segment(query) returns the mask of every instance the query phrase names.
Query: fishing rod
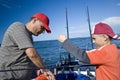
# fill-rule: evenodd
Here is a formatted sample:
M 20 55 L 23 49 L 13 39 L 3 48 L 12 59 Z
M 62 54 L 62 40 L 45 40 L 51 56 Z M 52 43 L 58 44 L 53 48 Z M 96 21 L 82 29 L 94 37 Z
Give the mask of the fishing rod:
M 42 68 L 27 68 L 15 69 L 10 69 L 0 70 L 0 72 L 6 72 L 11 71 L 15 71 L 28 70 L 35 70 L 44 69 L 48 69 L 46 68 L 40 67 Z
M 28 70 L 36 70 L 45 69 L 49 69 L 47 67 L 53 67 L 51 65 L 46 67 L 32 68 L 22 68 L 10 69 L 6 69 L 0 70 L 0 72 L 4 72 L 11 71 L 15 71 Z
M 92 36 L 91 28 L 90 21 L 89 10 L 87 5 L 87 16 L 88 20 L 87 18 L 89 28 L 90 36 L 92 49 L 93 49 L 93 45 Z
M 67 33 L 67 37 L 69 40 L 69 31 L 68 22 L 68 18 L 67 7 L 66 10 L 66 23 Z M 69 52 L 68 55 L 68 61 L 71 62 L 71 57 Z
M 68 18 L 67 11 L 67 7 L 66 9 L 66 23 L 67 33 L 67 37 L 69 40 L 69 33 L 68 22 Z

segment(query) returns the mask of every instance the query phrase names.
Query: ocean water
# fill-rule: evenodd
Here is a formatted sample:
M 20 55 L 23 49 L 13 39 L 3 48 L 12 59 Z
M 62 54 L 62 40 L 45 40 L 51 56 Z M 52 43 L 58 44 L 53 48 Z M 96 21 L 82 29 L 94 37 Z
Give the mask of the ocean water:
M 67 51 L 61 48 L 61 43 L 57 40 L 48 40 L 46 41 L 38 41 L 34 42 L 34 45 L 40 56 L 42 57 L 43 61 L 45 64 L 49 69 L 53 70 L 53 69 L 58 61 L 60 61 L 60 57 L 61 53 L 63 53 Z M 70 39 L 73 43 L 82 49 L 84 49 L 88 50 L 92 49 L 91 41 L 89 37 L 85 38 L 74 38 Z M 112 40 L 112 43 L 115 43 L 118 47 L 119 49 L 120 47 L 120 40 Z M 95 49 L 95 45 L 93 45 L 94 47 Z

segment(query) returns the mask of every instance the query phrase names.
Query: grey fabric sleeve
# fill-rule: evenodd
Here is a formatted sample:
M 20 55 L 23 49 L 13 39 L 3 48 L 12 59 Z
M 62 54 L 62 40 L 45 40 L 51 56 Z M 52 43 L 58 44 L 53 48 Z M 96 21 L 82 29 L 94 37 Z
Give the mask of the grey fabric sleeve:
M 82 62 L 89 64 L 90 64 L 90 61 L 85 50 L 81 49 L 73 44 L 72 43 L 71 41 L 67 39 L 68 40 L 65 40 L 62 44 L 62 48 L 63 48 L 68 51 L 68 52 L 74 56 Z

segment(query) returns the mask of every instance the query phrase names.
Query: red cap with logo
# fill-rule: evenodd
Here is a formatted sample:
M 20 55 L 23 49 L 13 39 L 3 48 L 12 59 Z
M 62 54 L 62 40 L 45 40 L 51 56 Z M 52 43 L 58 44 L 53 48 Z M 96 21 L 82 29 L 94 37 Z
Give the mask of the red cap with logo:
M 32 16 L 33 17 L 37 18 L 41 20 L 43 24 L 45 29 L 46 29 L 47 33 L 51 33 L 51 31 L 49 27 L 49 19 L 45 14 L 41 13 L 37 13 Z
M 106 34 L 111 37 L 111 38 L 116 39 L 120 38 L 117 34 L 114 33 L 111 27 L 107 24 L 100 22 L 101 23 L 96 24 L 92 32 L 92 34 Z

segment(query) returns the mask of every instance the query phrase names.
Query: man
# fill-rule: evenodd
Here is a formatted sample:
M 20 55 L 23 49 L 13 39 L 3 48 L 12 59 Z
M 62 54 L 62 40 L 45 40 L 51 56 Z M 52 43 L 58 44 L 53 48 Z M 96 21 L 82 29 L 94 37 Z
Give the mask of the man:
M 46 29 L 47 33 L 51 33 L 51 31 L 49 27 L 49 19 L 45 14 L 41 13 L 37 13 L 33 15 L 28 23 L 25 25 L 19 22 L 14 22 L 14 23 L 10 25 L 5 34 L 1 45 L 0 52 L 0 70 L 13 70 L 11 71 L 6 71 L 0 72 L 0 80 L 30 80 L 31 74 L 32 76 L 32 71 L 26 70 L 19 70 L 13 71 L 16 69 L 31 69 L 35 67 L 36 65 L 38 68 L 42 68 L 44 69 L 40 69 L 46 76 L 48 80 L 54 80 L 54 76 L 53 75 L 45 66 L 40 56 L 36 50 L 35 49 L 33 45 L 33 41 L 32 36 L 33 35 L 37 36 L 42 33 L 43 33 Z
M 58 40 L 63 43 L 62 44 L 63 48 L 67 50 L 67 51 L 73 55 L 81 61 L 85 63 L 91 64 L 95 64 L 96 66 L 96 80 L 120 80 L 120 52 L 116 45 L 115 44 L 111 44 L 111 39 L 118 39 L 119 37 L 119 36 L 115 34 L 110 26 L 104 23 L 99 22 L 101 23 L 96 24 L 94 29 L 92 33 L 93 43 L 96 44 L 97 48 L 98 49 L 95 49 L 88 51 L 83 50 L 74 45 L 69 41 L 65 35 L 60 35 L 58 39 Z

